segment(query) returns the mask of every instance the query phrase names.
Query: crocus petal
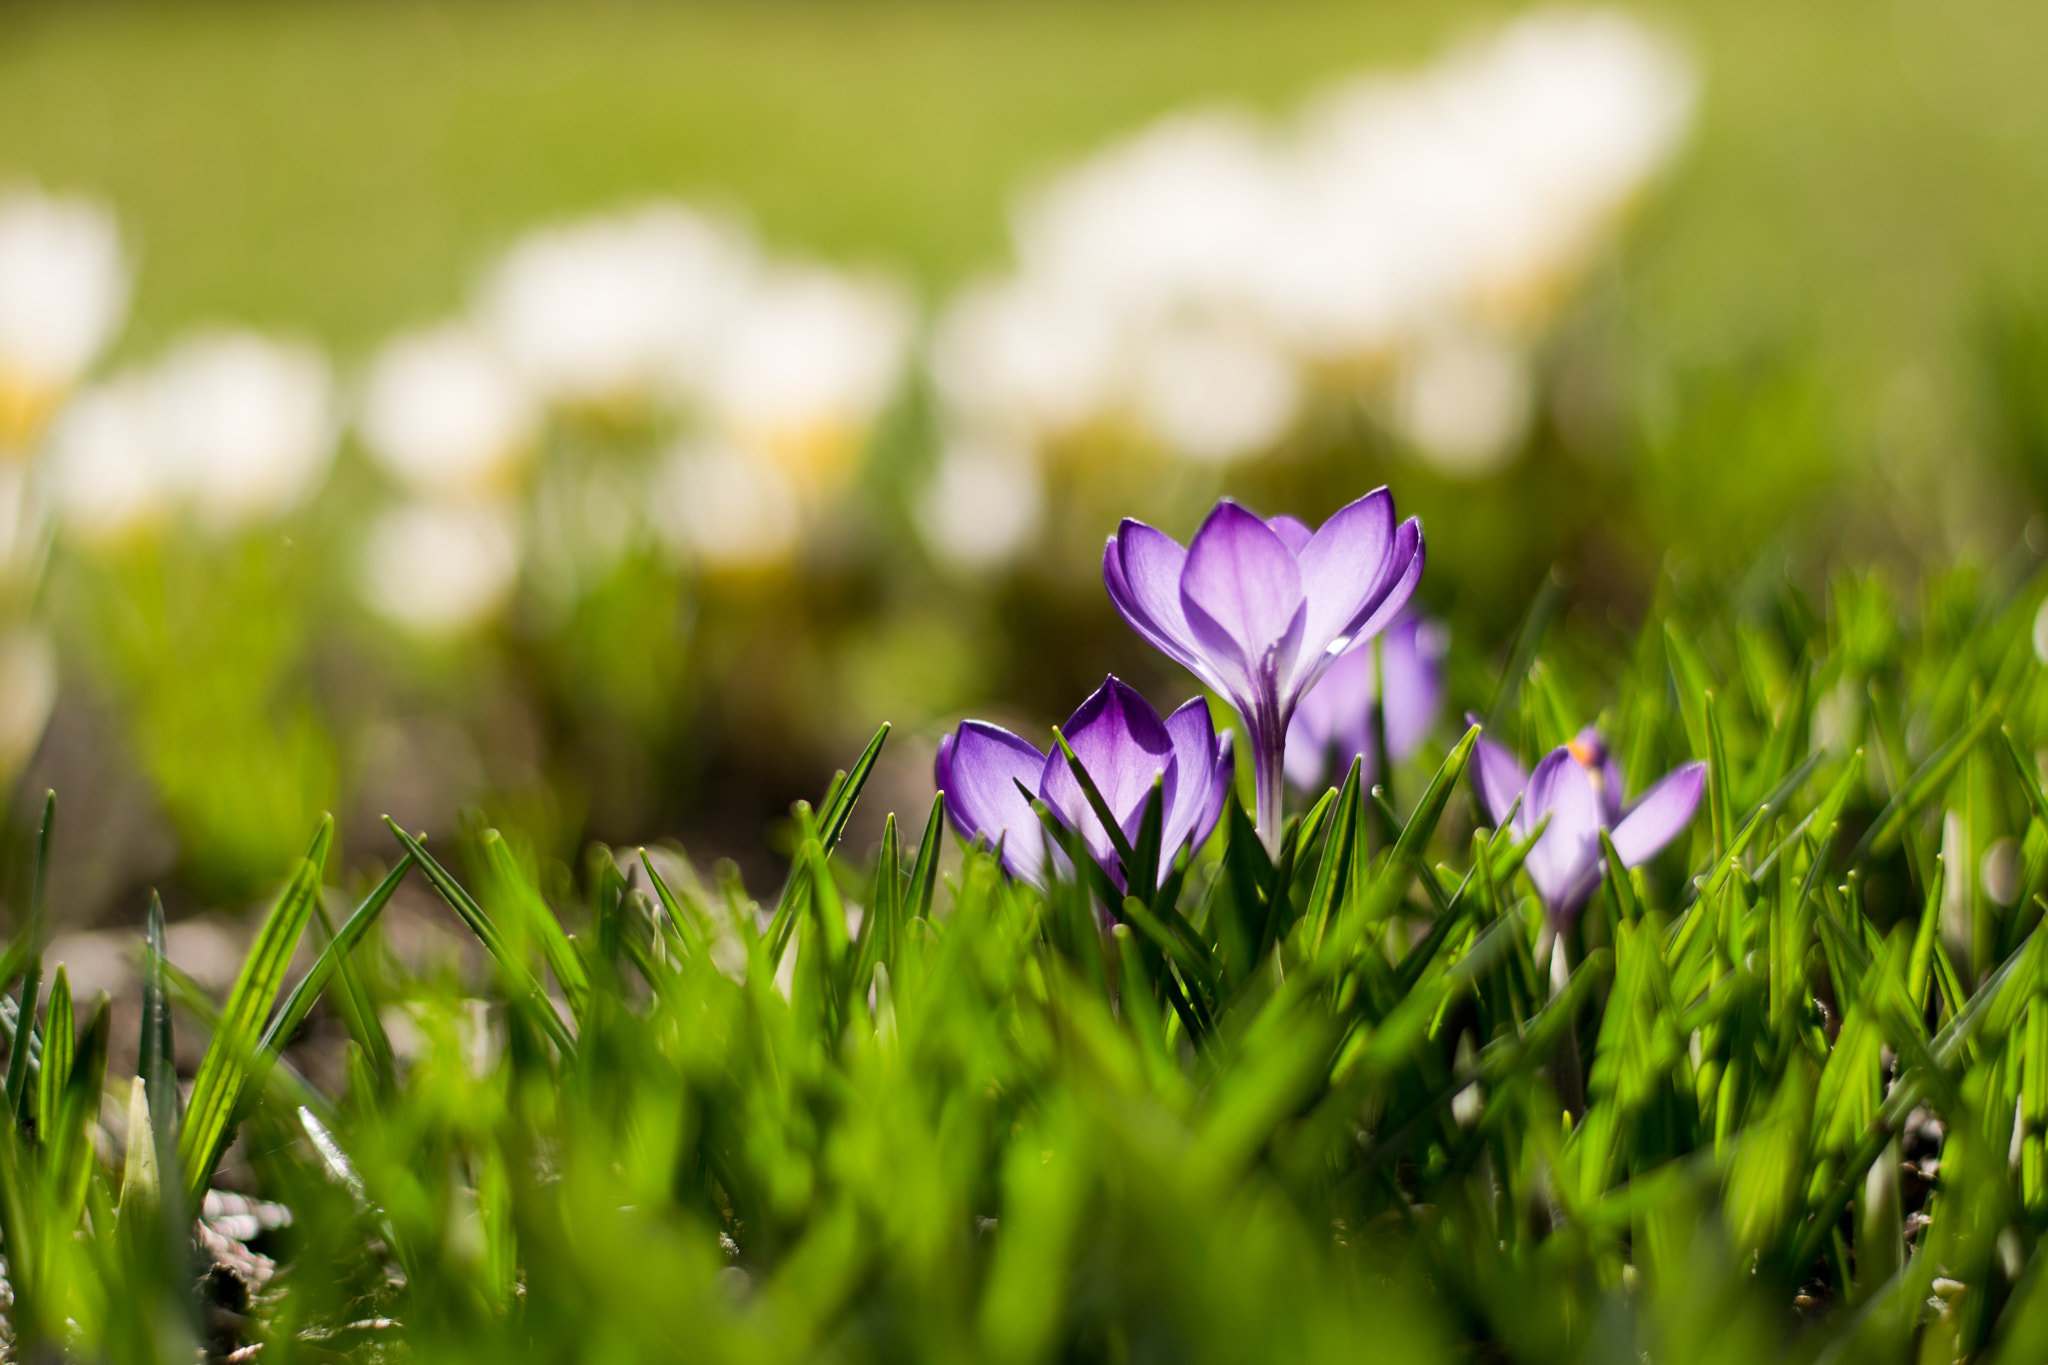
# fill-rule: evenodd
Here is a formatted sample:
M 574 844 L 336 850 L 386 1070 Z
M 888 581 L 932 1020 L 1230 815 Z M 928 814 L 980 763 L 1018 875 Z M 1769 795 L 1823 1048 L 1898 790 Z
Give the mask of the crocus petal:
M 1588 725 L 1580 731 L 1567 746 L 1577 761 L 1593 775 L 1602 810 L 1603 826 L 1612 829 L 1622 814 L 1623 779 L 1619 765 L 1609 750 L 1596 727 Z
M 935 789 L 943 793 L 952 791 L 953 786 L 951 771 L 951 758 L 956 739 L 955 735 L 950 733 L 941 737 L 934 763 L 934 777 Z M 950 800 L 948 806 L 948 816 L 952 814 Z M 955 829 L 959 830 L 959 823 L 955 820 Z
M 1299 556 L 1314 534 L 1306 524 L 1292 516 L 1283 514 L 1267 519 L 1267 524 L 1283 542 L 1291 553 Z
M 1419 521 L 1412 518 L 1395 529 L 1384 576 L 1379 580 L 1361 614 L 1344 628 L 1333 643 L 1319 653 L 1303 647 L 1291 686 L 1298 691 L 1312 685 L 1336 655 L 1378 636 L 1406 608 L 1421 577 L 1425 559 Z
M 1624 866 L 1635 868 L 1655 856 L 1682 831 L 1694 816 L 1702 796 L 1707 773 L 1706 764 L 1697 761 L 1678 768 L 1651 787 L 1613 829 L 1611 838 Z
M 1321 652 L 1341 638 L 1348 638 L 1352 624 L 1361 618 L 1390 580 L 1389 552 L 1394 540 L 1394 506 L 1390 492 L 1382 487 L 1344 507 L 1329 517 L 1298 552 L 1301 578 L 1309 607 L 1303 642 L 1306 651 Z
M 1154 709 L 1135 690 L 1112 676 L 1074 712 L 1062 730 L 1075 755 L 1095 784 L 1127 840 L 1136 838 L 1146 802 L 1156 781 L 1164 779 L 1162 794 L 1170 811 L 1177 790 L 1174 741 Z M 1041 797 L 1069 828 L 1080 832 L 1096 860 L 1112 871 L 1117 867 L 1114 842 L 1099 820 L 1065 757 L 1056 746 L 1043 763 L 1039 786 Z
M 1227 693 L 1239 702 L 1249 725 L 1277 724 L 1291 698 L 1277 699 L 1277 683 L 1292 675 L 1307 612 L 1300 571 L 1294 555 L 1268 525 L 1240 505 L 1225 500 L 1210 513 L 1189 546 L 1179 588 L 1187 620 Z M 1279 699 L 1280 712 L 1269 717 L 1256 714 L 1260 698 L 1269 706 Z
M 1004 865 L 1019 879 L 1042 883 L 1045 858 L 1044 836 L 1036 814 L 1017 783 L 1034 789 L 1045 765 L 1045 755 L 1021 738 L 997 726 L 974 720 L 964 722 L 949 743 L 942 744 L 936 776 L 944 790 L 949 817 L 964 839 L 978 838 L 992 847 L 1001 845 Z
M 1221 683 L 1208 667 L 1182 606 L 1179 586 L 1188 551 L 1170 537 L 1142 522 L 1126 518 L 1106 545 L 1103 565 L 1106 588 L 1119 613 L 1147 642 L 1192 671 L 1210 685 L 1222 690 Z
M 1478 786 L 1489 817 L 1498 827 L 1516 805 L 1517 797 L 1523 797 L 1529 783 L 1529 775 L 1506 747 L 1482 734 L 1477 743 Z M 1530 826 L 1525 802 L 1524 807 L 1516 812 L 1516 825 L 1519 832 L 1525 833 Z M 1473 723 L 1478 723 L 1476 717 L 1467 717 Z
M 1221 812 L 1230 776 L 1235 775 L 1227 742 L 1219 744 L 1206 700 L 1197 697 L 1178 708 L 1164 722 L 1175 753 L 1176 782 L 1165 811 L 1162 832 L 1161 876 L 1185 843 L 1200 844 L 1213 829 Z
M 1366 777 L 1374 772 L 1370 738 L 1375 686 L 1372 652 L 1369 646 L 1344 653 L 1331 664 L 1319 681 L 1298 700 L 1287 732 L 1285 762 L 1288 779 L 1303 790 L 1315 790 L 1336 779 L 1330 771 L 1333 748 L 1338 769 L 1347 768 L 1353 756 L 1366 755 Z
M 1353 640 L 1369 639 L 1379 634 L 1406 608 L 1419 582 L 1426 563 L 1426 547 L 1419 519 L 1411 518 L 1396 528 L 1389 563 L 1388 577 L 1382 591 L 1347 632 Z
M 1601 857 L 1597 835 L 1602 827 L 1600 800 L 1591 776 L 1564 747 L 1548 753 L 1531 776 L 1525 803 L 1535 821 L 1548 815 L 1548 827 L 1528 856 L 1525 867 L 1553 914 L 1564 914 L 1576 908 L 1597 881 Z
M 1446 632 L 1438 624 L 1411 616 L 1397 621 L 1380 637 L 1381 667 L 1386 693 L 1382 708 L 1388 748 L 1396 761 L 1403 760 L 1416 751 L 1435 724 L 1444 699 L 1443 660 L 1447 647 Z M 1328 674 L 1319 688 L 1328 685 Z

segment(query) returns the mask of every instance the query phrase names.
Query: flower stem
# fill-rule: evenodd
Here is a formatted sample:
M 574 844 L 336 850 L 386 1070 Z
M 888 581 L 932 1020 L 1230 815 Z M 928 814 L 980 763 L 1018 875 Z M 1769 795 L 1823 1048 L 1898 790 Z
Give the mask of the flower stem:
M 1282 802 L 1284 791 L 1284 728 L 1278 728 L 1277 740 L 1258 733 L 1253 736 L 1256 805 L 1255 826 L 1269 856 L 1278 857 L 1282 828 Z

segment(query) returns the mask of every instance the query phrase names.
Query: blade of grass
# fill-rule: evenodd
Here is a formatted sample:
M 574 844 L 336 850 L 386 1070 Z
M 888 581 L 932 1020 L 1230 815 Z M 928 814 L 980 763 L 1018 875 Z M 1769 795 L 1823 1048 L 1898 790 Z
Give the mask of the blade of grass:
M 587 1016 L 590 999 L 590 980 L 583 962 L 561 927 L 559 919 L 519 863 L 508 842 L 497 829 L 485 829 L 480 837 L 487 867 L 506 901 L 500 908 L 509 911 L 540 946 L 543 955 L 579 1023 Z
M 423 845 L 386 815 L 385 823 L 427 878 L 430 885 L 472 930 L 514 987 L 514 999 L 566 1057 L 575 1055 L 575 1042 L 542 987 L 529 968 L 510 949 L 494 921 L 447 870 L 427 852 Z
M 1326 958 L 1330 966 L 1349 958 L 1367 933 L 1393 912 L 1411 883 L 1428 839 L 1432 836 L 1476 746 L 1482 728 L 1474 724 L 1448 754 L 1422 796 L 1386 860 L 1364 892 L 1356 912 L 1330 940 L 1335 956 Z
M 30 956 L 15 1010 L 15 1031 L 6 1080 L 6 1108 L 18 1128 L 25 1125 L 31 1100 L 30 1081 L 30 1060 L 38 1037 L 37 1014 L 39 1006 L 42 975 L 42 956 L 37 952 Z
M 1879 814 L 1849 855 L 1851 865 L 1863 862 L 1869 855 L 1889 846 L 1908 817 L 1940 792 L 1961 766 L 1977 743 L 2001 721 L 2000 708 L 1995 704 L 1985 706 L 1971 723 L 1928 758 Z
M 885 721 L 879 728 L 861 755 L 842 781 L 836 783 L 818 821 L 821 846 L 827 854 L 835 850 L 849 822 L 855 806 L 872 771 L 892 726 Z
M 941 836 L 944 824 L 944 792 L 934 794 L 917 856 L 911 870 L 903 916 L 905 922 L 930 918 L 937 878 Z
M 161 1172 L 173 1171 L 178 1132 L 183 1119 L 176 1077 L 173 1046 L 173 1024 L 165 974 L 167 963 L 164 913 L 160 897 L 152 890 L 149 902 L 143 964 L 143 998 L 138 1055 L 138 1075 L 145 1088 L 155 1147 L 155 1169 Z M 181 1182 L 172 1182 L 172 1188 L 181 1188 Z
M 44 1044 L 41 1055 L 34 1110 L 39 1141 L 47 1145 L 51 1138 L 50 1128 L 58 1122 L 62 1097 L 70 1080 L 76 1038 L 72 994 L 66 967 L 60 963 L 55 970 L 43 1031 Z
M 414 863 L 409 852 L 389 871 L 323 949 L 303 978 L 298 982 L 259 1041 L 258 1054 L 271 1054 L 288 1042 L 310 1012 L 329 980 L 338 974 L 349 971 L 350 956 L 389 903 Z
M 208 1188 L 219 1159 L 232 1136 L 231 1121 L 252 1067 L 256 1064 L 264 1022 L 271 1013 L 319 892 L 334 828 L 332 816 L 324 817 L 310 848 L 256 938 L 222 1010 L 220 1022 L 201 1061 L 178 1146 L 188 1207 L 196 1207 Z

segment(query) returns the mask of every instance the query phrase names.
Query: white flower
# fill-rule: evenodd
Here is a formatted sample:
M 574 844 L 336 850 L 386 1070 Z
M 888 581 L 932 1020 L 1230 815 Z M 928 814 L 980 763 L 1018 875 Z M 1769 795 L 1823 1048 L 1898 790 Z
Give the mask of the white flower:
M 162 521 L 175 501 L 154 419 L 151 384 L 145 374 L 131 373 L 83 391 L 64 411 L 52 431 L 44 474 L 48 499 L 55 515 L 69 532 L 89 542 L 105 543 L 117 540 Z
M 957 569 L 980 572 L 1014 560 L 1035 535 L 1043 516 L 1044 495 L 1038 470 L 1028 451 L 984 438 L 967 437 L 951 442 L 941 456 L 932 480 L 917 502 L 917 526 L 936 557 Z
M 1249 264 L 1275 233 L 1281 204 L 1269 137 L 1253 119 L 1228 111 L 1207 111 L 1173 117 L 1092 158 L 1053 182 L 1022 211 L 1014 228 L 1024 272 L 1134 317 L 1146 317 L 1190 305 L 1232 305 L 1244 297 Z
M 1137 411 L 1146 425 L 1171 452 L 1204 462 L 1221 463 L 1260 453 L 1274 444 L 1293 426 L 1299 406 L 1300 384 L 1293 362 L 1249 329 L 1214 326 L 1166 328 L 1150 340 L 1141 359 L 1136 391 Z
M 1430 81 L 1368 78 L 1324 98 L 1311 110 L 1289 155 L 1289 212 L 1261 261 L 1257 292 L 1271 325 L 1307 354 L 1322 358 L 1372 356 L 1403 343 L 1416 328 L 1448 307 L 1461 288 L 1467 225 L 1512 208 L 1494 202 L 1492 185 L 1462 153 L 1454 116 Z
M 414 493 L 426 496 L 452 496 L 488 492 L 502 485 L 534 440 L 538 416 L 535 402 L 515 372 L 481 336 L 463 324 L 449 324 L 398 338 L 379 351 L 367 378 L 358 424 L 367 449 L 381 466 Z
M 674 551 L 713 568 L 740 569 L 765 567 L 786 560 L 796 547 L 800 526 L 798 500 L 785 475 L 771 462 L 728 445 L 689 445 L 675 452 L 657 474 L 650 506 L 656 530 Z
M 1517 320 L 1536 309 L 1597 243 L 1600 234 L 1674 149 L 1688 119 L 1694 87 L 1683 62 L 1667 44 L 1620 14 L 1562 12 L 1529 16 L 1456 54 L 1433 70 L 1406 81 L 1359 80 L 1328 95 L 1311 110 L 1294 158 L 1300 208 L 1284 217 L 1294 237 L 1306 244 L 1306 264 L 1293 287 L 1273 294 L 1293 321 L 1315 320 L 1319 302 L 1303 284 L 1326 252 L 1330 276 L 1349 291 L 1371 276 L 1375 296 L 1395 295 L 1415 325 L 1432 325 L 1445 311 L 1481 307 Z
M 1480 331 L 1464 329 L 1433 334 L 1410 355 L 1396 392 L 1395 422 L 1433 468 L 1453 477 L 1478 478 L 1498 470 L 1514 453 L 1527 425 L 1532 400 L 1527 360 L 1512 343 Z
M 359 592 L 368 606 L 395 623 L 423 636 L 446 636 L 470 629 L 496 615 L 509 597 L 519 570 L 519 538 L 513 513 L 501 504 L 486 502 L 409 503 L 385 511 L 374 521 L 364 542 L 358 577 Z
M 1474 263 L 1479 288 L 1512 291 L 1548 273 L 1575 266 L 1615 215 L 1673 153 L 1689 121 L 1695 90 L 1694 78 L 1677 50 L 1620 12 L 1564 12 L 1532 16 L 1507 28 L 1488 48 L 1471 55 L 1474 103 L 1484 103 L 1493 159 L 1513 188 L 1521 214 L 1483 245 L 1491 251 Z
M 932 376 L 953 423 L 1033 441 L 1080 427 L 1112 410 L 1132 410 L 1171 447 L 1202 459 L 1234 459 L 1272 443 L 1296 417 L 1307 365 L 1375 387 L 1404 371 L 1406 391 L 1392 397 L 1426 448 L 1472 473 L 1511 449 L 1527 407 L 1527 373 L 1466 334 L 1528 342 L 1641 187 L 1673 153 L 1689 119 L 1694 83 L 1682 58 L 1662 39 L 1616 11 L 1563 11 L 1525 17 L 1411 77 L 1355 79 L 1315 102 L 1291 130 L 1269 130 L 1244 115 L 1213 111 L 1174 116 L 1081 162 L 1030 199 L 1015 219 L 1016 274 L 966 290 L 944 314 L 933 341 Z M 1445 401 L 1451 389 L 1472 394 L 1484 370 L 1490 402 Z
M 826 477 L 839 472 L 858 450 L 859 440 L 893 394 L 900 379 L 911 328 L 911 308 L 899 293 L 885 284 L 814 267 L 786 267 L 760 278 L 733 319 L 707 375 L 705 403 L 719 425 L 745 444 L 768 453 L 801 479 Z
M 128 303 L 129 279 L 116 224 L 107 211 L 87 202 L 17 191 L 0 199 L 0 444 L 29 435 L 52 403 L 79 379 L 117 333 Z
M 271 340 L 249 332 L 221 332 L 195 337 L 182 343 L 155 366 L 150 377 L 150 417 L 170 482 L 186 496 L 203 525 L 222 531 L 278 517 L 299 506 L 323 480 L 338 434 L 332 385 L 325 359 L 308 346 Z
M 58 686 L 57 662 L 54 647 L 45 632 L 29 627 L 17 627 L 0 634 L 0 773 L 18 774 L 37 748 L 56 702 Z
M 1111 400 L 1125 368 L 1126 346 L 1119 319 L 1100 303 L 1027 275 L 968 288 L 955 298 L 938 321 L 932 339 L 930 367 L 939 394 L 951 414 L 981 429 L 999 428 L 1032 438 L 1065 433 L 1097 415 Z
M 668 396 L 695 388 L 753 271 L 753 251 L 736 232 L 679 206 L 661 205 L 536 232 L 513 246 L 487 280 L 480 311 L 486 326 L 521 372 L 548 397 L 570 403 L 603 404 Z

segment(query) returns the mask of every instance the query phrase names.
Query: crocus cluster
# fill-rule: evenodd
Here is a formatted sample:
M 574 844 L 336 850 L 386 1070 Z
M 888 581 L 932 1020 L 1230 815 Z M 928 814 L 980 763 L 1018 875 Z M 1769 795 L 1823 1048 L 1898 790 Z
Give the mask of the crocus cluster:
M 1192 699 L 1164 719 L 1134 689 L 1112 676 L 1074 712 L 1060 731 L 1115 819 L 1125 842 L 1136 842 L 1149 798 L 1157 786 L 1162 801 L 1161 881 L 1182 849 L 1205 841 L 1221 814 L 1234 771 L 1228 734 L 1218 738 L 1204 700 Z M 1011 875 L 1042 886 L 1064 859 L 1057 847 L 1050 847 L 1032 801 L 1037 798 L 1064 827 L 1077 833 L 1090 854 L 1119 889 L 1130 889 L 1115 844 L 1057 744 L 1047 753 L 1002 727 L 969 719 L 941 742 L 934 773 L 951 821 L 962 837 L 996 848 Z
M 1258 829 L 1270 848 L 1278 845 L 1286 737 L 1298 704 L 1341 655 L 1378 635 L 1406 605 L 1424 569 L 1424 544 L 1419 521 L 1396 522 L 1392 496 L 1384 487 L 1340 509 L 1314 531 L 1290 516 L 1265 520 L 1229 499 L 1218 503 L 1186 547 L 1142 522 L 1126 519 L 1105 547 L 1104 576 L 1111 601 L 1139 635 L 1222 695 L 1239 711 L 1253 750 Z
M 1624 802 L 1623 774 L 1596 731 L 1590 727 L 1543 757 L 1532 773 L 1525 772 L 1513 754 L 1499 743 L 1482 737 L 1477 752 L 1479 791 L 1495 823 L 1512 818 L 1515 834 L 1524 840 L 1541 825 L 1544 833 L 1528 854 L 1525 866 L 1545 904 L 1552 926 L 1568 925 L 1602 881 L 1606 866 L 1599 835 L 1606 830 L 1624 867 L 1634 868 L 1648 861 L 1674 839 L 1692 819 L 1702 795 L 1707 772 L 1705 763 L 1689 762 L 1666 775 L 1633 802 Z

